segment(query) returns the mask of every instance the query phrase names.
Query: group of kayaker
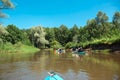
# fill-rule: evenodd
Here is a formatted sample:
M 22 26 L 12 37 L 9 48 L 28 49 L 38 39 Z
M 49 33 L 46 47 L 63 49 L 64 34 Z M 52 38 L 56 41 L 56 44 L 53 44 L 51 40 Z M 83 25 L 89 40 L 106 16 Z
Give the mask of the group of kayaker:
M 87 54 L 82 47 L 74 47 L 71 49 L 73 54 L 71 55 L 74 57 L 79 57 L 81 60 L 84 55 L 88 55 Z
M 55 53 L 60 54 L 66 53 L 65 52 L 65 50 L 61 48 L 57 48 L 59 49 L 54 49 L 54 54 L 57 54 Z
M 84 51 L 82 47 L 73 47 L 72 50 L 73 53 L 82 52 Z

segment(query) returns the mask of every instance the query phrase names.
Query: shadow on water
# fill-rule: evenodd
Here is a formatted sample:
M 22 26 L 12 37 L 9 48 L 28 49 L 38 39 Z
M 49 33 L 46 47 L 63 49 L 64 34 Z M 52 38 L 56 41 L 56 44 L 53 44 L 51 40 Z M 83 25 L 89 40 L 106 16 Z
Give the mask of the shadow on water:
M 43 79 L 47 76 L 47 72 L 50 71 L 54 71 L 56 72 L 66 80 L 119 80 L 120 76 L 120 55 L 100 55 L 102 54 L 88 56 L 84 56 L 83 55 L 82 60 L 78 58 L 74 57 L 72 57 L 72 53 L 71 52 L 67 52 L 64 54 L 59 55 L 54 53 L 54 51 L 50 50 L 40 50 L 42 51 L 33 54 L 25 55 L 21 54 L 5 55 L 0 55 L 0 80 L 45 80 Z

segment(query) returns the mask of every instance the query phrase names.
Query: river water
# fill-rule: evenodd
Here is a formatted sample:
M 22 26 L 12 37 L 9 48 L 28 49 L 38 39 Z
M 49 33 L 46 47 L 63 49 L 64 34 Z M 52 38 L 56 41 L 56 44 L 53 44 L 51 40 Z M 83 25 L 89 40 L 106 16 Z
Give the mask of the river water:
M 44 80 L 44 78 L 48 75 L 47 72 L 52 71 L 54 71 L 66 80 L 120 80 L 120 55 L 118 54 L 103 55 L 101 54 L 95 54 L 87 56 L 83 56 L 82 58 L 73 57 L 71 52 L 66 52 L 65 54 L 59 55 L 52 52 L 54 51 L 45 50 L 41 50 L 40 52 L 33 54 L 26 55 L 20 54 L 10 54 L 4 53 L 7 55 L 1 54 L 0 57 L 0 80 Z

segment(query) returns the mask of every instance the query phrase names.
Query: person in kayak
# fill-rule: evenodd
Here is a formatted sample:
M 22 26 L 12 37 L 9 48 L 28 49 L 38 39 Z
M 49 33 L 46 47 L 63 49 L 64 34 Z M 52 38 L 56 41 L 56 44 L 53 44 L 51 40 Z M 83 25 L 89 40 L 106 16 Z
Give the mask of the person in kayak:
M 83 51 L 82 47 L 79 47 L 78 50 L 78 52 L 83 52 Z

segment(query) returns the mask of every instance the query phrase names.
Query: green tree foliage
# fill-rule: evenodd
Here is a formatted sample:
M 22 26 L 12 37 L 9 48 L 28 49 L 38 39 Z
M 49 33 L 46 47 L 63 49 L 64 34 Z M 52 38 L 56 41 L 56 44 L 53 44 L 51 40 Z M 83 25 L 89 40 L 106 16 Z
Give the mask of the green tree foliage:
M 62 25 L 59 27 L 60 28 L 55 30 L 55 34 L 56 40 L 62 44 L 64 47 L 65 45 L 69 40 L 69 35 L 70 31 L 69 30 L 65 25 Z
M 113 16 L 113 23 L 115 26 L 120 28 L 120 12 L 115 12 L 115 14 Z
M 29 29 L 27 30 L 24 29 L 20 31 L 23 33 L 21 34 L 22 38 L 22 41 L 21 42 L 26 45 L 32 45 L 30 41 L 29 34 L 30 36 L 30 30 Z
M 98 33 L 99 39 L 102 35 L 106 35 L 109 31 L 111 26 L 109 22 L 107 22 L 109 18 L 108 17 L 106 14 L 100 11 L 99 11 L 96 18 L 97 25 L 96 26 L 98 27 L 97 31 L 98 29 Z
M 6 29 L 9 33 L 6 37 L 5 39 L 9 42 L 11 42 L 12 44 L 16 44 L 15 43 L 23 41 L 24 38 L 23 35 L 22 31 L 14 25 L 8 25 Z
M 72 38 L 72 40 L 70 40 L 77 43 L 78 41 L 79 29 L 77 25 L 75 24 L 70 30 L 71 34 L 70 32 L 70 38 Z
M 104 12 L 100 11 L 99 11 L 96 16 L 96 17 L 90 20 L 88 20 L 85 26 L 79 28 L 77 27 L 79 26 L 75 25 L 71 28 L 67 28 L 67 26 L 63 25 L 62 25 L 59 27 L 49 28 L 45 28 L 45 29 L 40 26 L 34 27 L 30 28 L 32 29 L 22 30 L 18 29 L 17 27 L 13 25 L 8 25 L 5 29 L 1 24 L 0 27 L 0 41 L 5 42 L 12 42 L 10 43 L 14 44 L 18 42 L 22 42 L 24 44 L 30 44 L 30 40 L 34 46 L 41 48 L 45 47 L 46 44 L 51 47 L 54 48 L 59 48 L 63 46 L 66 46 L 64 47 L 69 48 L 75 46 L 85 46 L 90 44 L 107 43 L 111 43 L 116 41 L 120 41 L 120 12 L 115 12 L 114 16 L 113 14 L 113 18 L 112 22 L 108 22 L 108 17 Z M 4 35 L 7 34 L 9 35 Z M 49 41 L 49 45 L 48 43 Z
M 0 18 L 3 18 L 7 17 L 6 14 L 2 13 L 3 8 L 4 9 L 7 9 L 14 8 L 14 7 L 13 3 L 9 0 L 0 0 Z M 2 25 L 0 23 L 0 42 L 6 41 L 5 40 L 5 35 L 8 33 Z
M 85 27 L 85 31 L 84 29 L 85 33 L 84 35 L 87 39 L 85 40 L 90 41 L 93 39 L 100 38 L 103 36 L 101 35 L 107 34 L 110 28 L 110 24 L 106 21 L 108 21 L 108 16 L 104 13 L 100 11 L 99 11 L 96 16 L 95 19 L 92 19 L 87 21 L 87 25 Z
M 31 30 L 31 41 L 33 45 L 39 48 L 41 48 L 45 46 L 45 44 L 48 44 L 48 42 L 45 38 L 46 32 L 45 34 L 45 30 L 40 26 L 36 26 L 38 27 L 32 27 Z
M 108 16 L 106 16 L 106 14 L 101 11 L 100 10 L 97 14 L 97 15 L 96 19 L 95 17 L 97 24 L 101 24 L 107 21 L 108 20 Z
M 49 42 L 53 42 L 51 41 L 55 40 L 55 33 L 54 28 L 45 28 L 46 34 L 45 39 L 46 37 L 46 41 L 47 39 Z
M 55 49 L 62 47 L 62 46 L 58 41 L 54 40 L 50 43 L 52 49 L 53 48 L 57 48 Z
M 4 34 L 8 34 L 8 33 L 5 28 L 5 26 L 4 28 L 2 24 L 0 24 L 0 35 Z
M 87 26 L 85 27 L 86 31 L 86 32 L 88 35 L 87 34 L 87 39 L 90 40 L 93 38 L 95 38 L 99 36 L 99 32 L 98 34 L 99 30 L 98 32 L 99 28 L 95 25 L 97 25 L 97 21 L 94 19 L 89 20 L 87 22 Z
M 9 0 L 0 0 L 0 18 L 3 18 L 7 16 L 3 13 L 2 12 L 1 10 L 3 9 L 7 9 L 14 8 L 15 7 L 13 3 Z
M 45 39 L 49 41 L 49 44 L 45 45 L 48 47 L 52 47 L 51 43 L 54 41 L 55 41 L 55 33 L 54 28 L 45 28 L 45 30 L 46 34 Z
M 4 36 L 8 35 L 8 33 L 5 28 L 4 28 L 2 24 L 0 24 L 0 44 L 2 45 L 4 40 Z
M 59 33 L 59 28 L 54 27 L 53 30 L 54 28 L 55 40 L 59 41 L 57 40 L 59 40 L 58 34 L 59 35 L 58 31 Z
M 77 43 L 73 42 L 68 42 L 65 46 L 66 49 L 78 46 Z

